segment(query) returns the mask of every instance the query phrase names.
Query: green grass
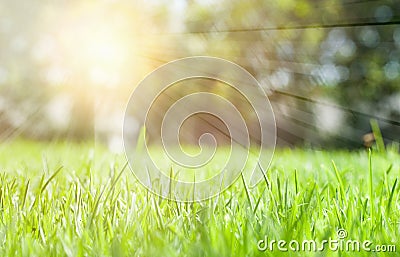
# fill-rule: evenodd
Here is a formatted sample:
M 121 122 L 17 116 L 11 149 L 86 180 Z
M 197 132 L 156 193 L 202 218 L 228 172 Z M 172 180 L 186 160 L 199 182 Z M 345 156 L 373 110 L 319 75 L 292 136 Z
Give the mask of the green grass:
M 236 180 L 235 184 L 218 197 L 203 202 L 179 203 L 162 199 L 146 191 L 135 179 L 129 169 L 123 169 L 126 162 L 122 155 L 114 155 L 102 149 L 92 150 L 92 144 L 79 144 L 57 143 L 50 144 L 19 141 L 0 145 L 0 256 L 376 256 L 400 256 L 400 198 L 398 180 L 400 176 L 400 155 L 395 151 L 373 151 L 369 159 L 369 151 L 361 150 L 356 152 L 340 151 L 321 151 L 298 149 L 277 150 L 270 168 L 265 174 L 264 181 L 254 188 L 244 185 L 243 177 Z M 347 252 L 343 251 L 301 252 L 258 251 L 257 242 L 266 237 L 270 240 L 312 240 L 337 239 L 336 230 L 343 228 L 349 233 L 347 239 L 363 241 L 370 240 L 375 244 L 396 245 L 396 253 Z

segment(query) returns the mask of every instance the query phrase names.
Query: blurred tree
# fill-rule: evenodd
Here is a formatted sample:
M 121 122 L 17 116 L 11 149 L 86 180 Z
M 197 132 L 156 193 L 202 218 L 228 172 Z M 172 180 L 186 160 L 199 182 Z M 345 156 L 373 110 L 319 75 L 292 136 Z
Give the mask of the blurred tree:
M 188 1 L 186 16 L 187 32 L 176 40 L 192 55 L 211 55 L 231 60 L 243 66 L 258 79 L 267 91 L 275 109 L 280 143 L 294 144 L 298 143 L 327 144 L 334 146 L 362 146 L 362 135 L 370 131 L 369 120 L 371 115 L 399 121 L 398 105 L 399 100 L 399 51 L 400 29 L 399 25 L 385 24 L 399 20 L 400 6 L 390 1 L 368 1 L 364 2 L 334 1 L 236 1 L 208 2 Z M 399 140 L 399 126 L 381 122 L 382 127 L 389 132 L 383 134 L 393 140 Z M 355 114 L 352 109 L 362 112 Z M 316 104 L 314 100 L 319 100 L 321 104 Z M 329 105 L 324 107 L 324 101 Z
M 301 143 L 337 146 L 362 146 L 362 135 L 370 131 L 369 119 L 373 116 L 384 118 L 379 123 L 387 140 L 399 140 L 400 98 L 400 6 L 396 1 L 302 0 L 262 1 L 226 1 L 172 1 L 160 0 L 132 2 L 128 0 L 114 1 L 84 2 L 78 1 L 37 3 L 21 0 L 4 2 L 0 9 L 0 139 L 22 134 L 42 138 L 58 136 L 76 138 L 89 138 L 93 133 L 96 111 L 105 104 L 112 106 L 127 100 L 132 89 L 150 69 L 177 58 L 198 55 L 210 55 L 230 60 L 244 67 L 260 82 L 272 102 L 277 119 L 279 143 L 290 145 Z M 207 90 L 225 97 L 248 113 L 249 108 L 243 105 L 243 100 L 225 87 L 218 88 L 206 86 Z M 174 100 L 191 91 L 172 90 L 169 97 L 160 102 L 160 110 L 164 110 Z M 160 122 L 162 116 L 162 112 L 152 116 L 155 123 Z M 201 121 L 193 126 L 194 134 L 198 134 L 196 130 Z M 250 125 L 255 117 L 247 115 Z M 68 123 L 53 122 L 64 118 Z

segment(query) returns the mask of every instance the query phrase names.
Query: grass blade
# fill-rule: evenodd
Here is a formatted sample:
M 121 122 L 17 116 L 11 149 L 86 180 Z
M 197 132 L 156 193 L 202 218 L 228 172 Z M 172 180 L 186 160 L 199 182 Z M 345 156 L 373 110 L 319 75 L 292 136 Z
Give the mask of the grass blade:
M 385 150 L 385 146 L 379 125 L 377 121 L 378 120 L 372 119 L 371 118 L 370 122 L 374 137 L 376 142 L 377 150 L 380 152 L 384 152 Z
M 63 166 L 60 166 L 52 175 L 45 183 L 42 187 L 40 192 L 43 193 L 43 192 L 49 184 L 56 176 L 61 170 L 62 170 Z
M 394 194 L 398 179 L 396 177 L 396 179 L 392 187 L 388 201 L 387 208 L 388 215 L 390 212 L 391 205 L 393 198 Z
M 370 147 L 368 150 L 369 172 L 369 177 L 370 201 L 370 211 L 371 223 L 371 227 L 372 227 L 374 220 L 374 202 L 373 185 L 373 179 L 372 162 L 372 151 Z
M 27 194 L 29 188 L 30 182 L 30 181 L 28 178 L 27 184 L 26 184 L 23 196 L 23 201 L 21 205 L 21 209 L 23 209 L 26 202 Z
M 346 202 L 345 191 L 344 192 L 344 187 L 340 174 L 334 161 L 332 160 L 333 169 L 334 169 L 336 177 L 339 183 L 341 199 L 345 202 Z
M 252 211 L 253 209 L 250 195 L 249 190 L 245 181 L 244 176 L 242 171 L 241 173 L 241 177 L 243 182 L 246 195 L 247 198 L 251 209 Z

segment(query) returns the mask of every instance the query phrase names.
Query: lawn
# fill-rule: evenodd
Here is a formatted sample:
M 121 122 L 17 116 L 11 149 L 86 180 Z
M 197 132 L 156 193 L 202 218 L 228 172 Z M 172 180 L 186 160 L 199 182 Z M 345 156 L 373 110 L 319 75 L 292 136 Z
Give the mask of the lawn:
M 305 149 L 278 149 L 264 180 L 254 188 L 247 187 L 240 176 L 230 188 L 217 197 L 202 202 L 180 203 L 163 199 L 150 193 L 138 182 L 128 168 L 124 169 L 126 161 L 124 155 L 112 154 L 100 146 L 89 143 L 44 143 L 16 141 L 0 145 L 0 256 L 7 256 L 400 256 L 400 157 L 396 148 L 379 152 L 374 148 L 370 154 L 368 150 L 348 151 L 324 151 Z M 367 246 L 358 252 L 355 243 L 347 244 L 349 240 L 360 242 L 360 248 Z M 397 252 L 372 252 L 379 249 L 393 251 L 395 246 Z M 336 240 L 340 246 L 336 247 L 332 240 Z M 314 250 L 312 241 L 316 242 L 317 246 Z

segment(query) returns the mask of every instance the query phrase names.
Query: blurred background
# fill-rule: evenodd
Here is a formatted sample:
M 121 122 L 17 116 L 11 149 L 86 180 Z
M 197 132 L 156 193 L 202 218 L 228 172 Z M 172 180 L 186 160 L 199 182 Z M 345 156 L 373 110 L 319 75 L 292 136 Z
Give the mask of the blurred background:
M 400 142 L 400 1 L 348 0 L 212 1 L 176 0 L 172 1 L 162 0 L 139 1 L 127 0 L 79 1 L 50 1 L 4 0 L 0 6 L 0 142 L 21 138 L 40 140 L 101 140 L 113 151 L 122 151 L 122 129 L 125 106 L 133 89 L 147 74 L 164 63 L 187 56 L 208 55 L 223 58 L 241 65 L 257 79 L 267 94 L 273 107 L 277 124 L 278 146 L 312 146 L 326 148 L 357 148 L 369 143 L 368 135 L 371 131 L 370 120 L 376 120 L 386 143 Z M 222 90 L 219 94 L 240 105 L 241 100 Z M 184 95 L 181 89 L 173 94 Z M 195 135 L 197 126 L 191 126 Z

